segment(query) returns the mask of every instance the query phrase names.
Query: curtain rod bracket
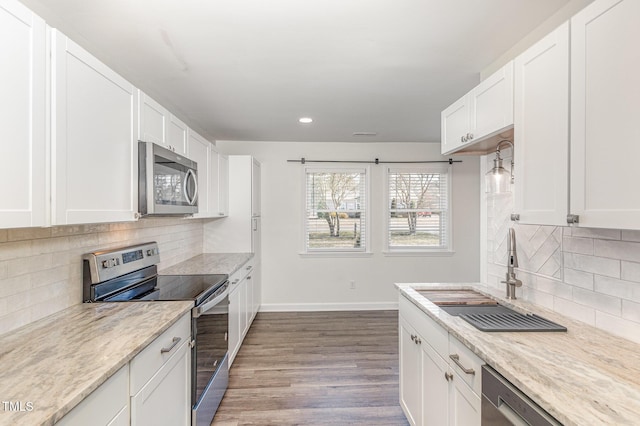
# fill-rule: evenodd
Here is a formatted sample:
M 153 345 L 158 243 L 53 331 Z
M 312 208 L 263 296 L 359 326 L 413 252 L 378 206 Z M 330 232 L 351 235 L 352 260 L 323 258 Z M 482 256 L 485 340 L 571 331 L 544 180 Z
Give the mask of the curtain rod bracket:
M 377 158 L 375 158 L 375 163 L 376 165 L 379 164 L 379 159 Z
M 450 165 L 453 164 L 453 159 L 451 158 L 450 157 L 448 161 Z
M 306 158 L 302 157 L 300 162 L 302 163 L 300 164 L 305 164 L 305 159 Z

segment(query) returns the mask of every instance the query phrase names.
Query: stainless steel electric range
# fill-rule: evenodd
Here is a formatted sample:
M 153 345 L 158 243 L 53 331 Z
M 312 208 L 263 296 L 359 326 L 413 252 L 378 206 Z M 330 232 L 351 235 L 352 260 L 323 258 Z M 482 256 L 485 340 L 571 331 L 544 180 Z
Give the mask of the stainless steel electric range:
M 192 426 L 209 426 L 226 390 L 228 383 L 228 275 L 158 275 L 157 264 L 161 261 L 157 242 L 151 242 L 132 246 L 93 252 L 83 256 L 83 284 L 84 302 L 148 301 L 193 300 L 195 305 L 192 311 Z

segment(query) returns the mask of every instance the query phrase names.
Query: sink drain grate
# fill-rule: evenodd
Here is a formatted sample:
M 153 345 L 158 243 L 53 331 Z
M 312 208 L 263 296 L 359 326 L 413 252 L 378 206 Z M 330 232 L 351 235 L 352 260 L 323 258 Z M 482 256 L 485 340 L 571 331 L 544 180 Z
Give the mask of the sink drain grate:
M 484 314 L 464 314 L 459 316 L 481 331 L 493 332 L 506 331 L 568 331 L 565 327 L 534 314 L 506 313 L 491 314 L 488 313 Z

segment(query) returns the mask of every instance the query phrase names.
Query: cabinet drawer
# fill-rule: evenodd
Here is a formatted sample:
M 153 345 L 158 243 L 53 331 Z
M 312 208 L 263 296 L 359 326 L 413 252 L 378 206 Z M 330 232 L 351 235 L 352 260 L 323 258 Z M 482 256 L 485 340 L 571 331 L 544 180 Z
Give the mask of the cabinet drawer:
M 232 287 L 243 279 L 254 269 L 255 265 L 255 258 L 252 258 L 245 263 L 235 272 L 230 276 L 229 280 Z
M 131 361 L 130 382 L 130 389 L 131 395 L 137 394 L 140 390 L 162 366 L 166 362 L 174 355 L 181 346 L 191 338 L 191 314 L 187 313 L 148 346 Z M 171 350 L 163 352 L 163 349 L 168 349 L 172 348 Z M 174 339 L 181 339 L 175 343 Z
M 447 358 L 452 368 L 455 372 L 477 395 L 481 395 L 481 368 L 484 362 L 467 347 L 450 334 L 449 339 L 449 355 Z M 467 371 L 473 370 L 473 374 L 464 372 L 463 368 L 467 369 Z M 457 361 L 453 359 L 452 356 L 457 357 Z
M 123 417 L 128 421 L 128 394 L 127 390 L 128 386 L 128 366 L 124 366 L 93 392 L 59 421 L 57 425 L 63 426 L 106 425 L 117 424 Z
M 399 302 L 399 312 L 415 329 L 422 338 L 428 342 L 442 358 L 447 359 L 449 353 L 448 332 L 433 320 L 428 317 L 426 313 L 421 310 L 401 294 Z

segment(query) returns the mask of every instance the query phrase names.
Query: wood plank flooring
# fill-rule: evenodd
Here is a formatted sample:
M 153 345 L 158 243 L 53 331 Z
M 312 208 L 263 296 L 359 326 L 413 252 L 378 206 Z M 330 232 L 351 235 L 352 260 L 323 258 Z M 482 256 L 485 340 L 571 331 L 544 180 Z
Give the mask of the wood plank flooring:
M 398 311 L 356 311 L 345 312 L 259 313 L 246 337 L 230 371 L 229 387 L 211 426 L 270 425 L 385 425 L 402 426 L 408 424 L 398 403 Z

